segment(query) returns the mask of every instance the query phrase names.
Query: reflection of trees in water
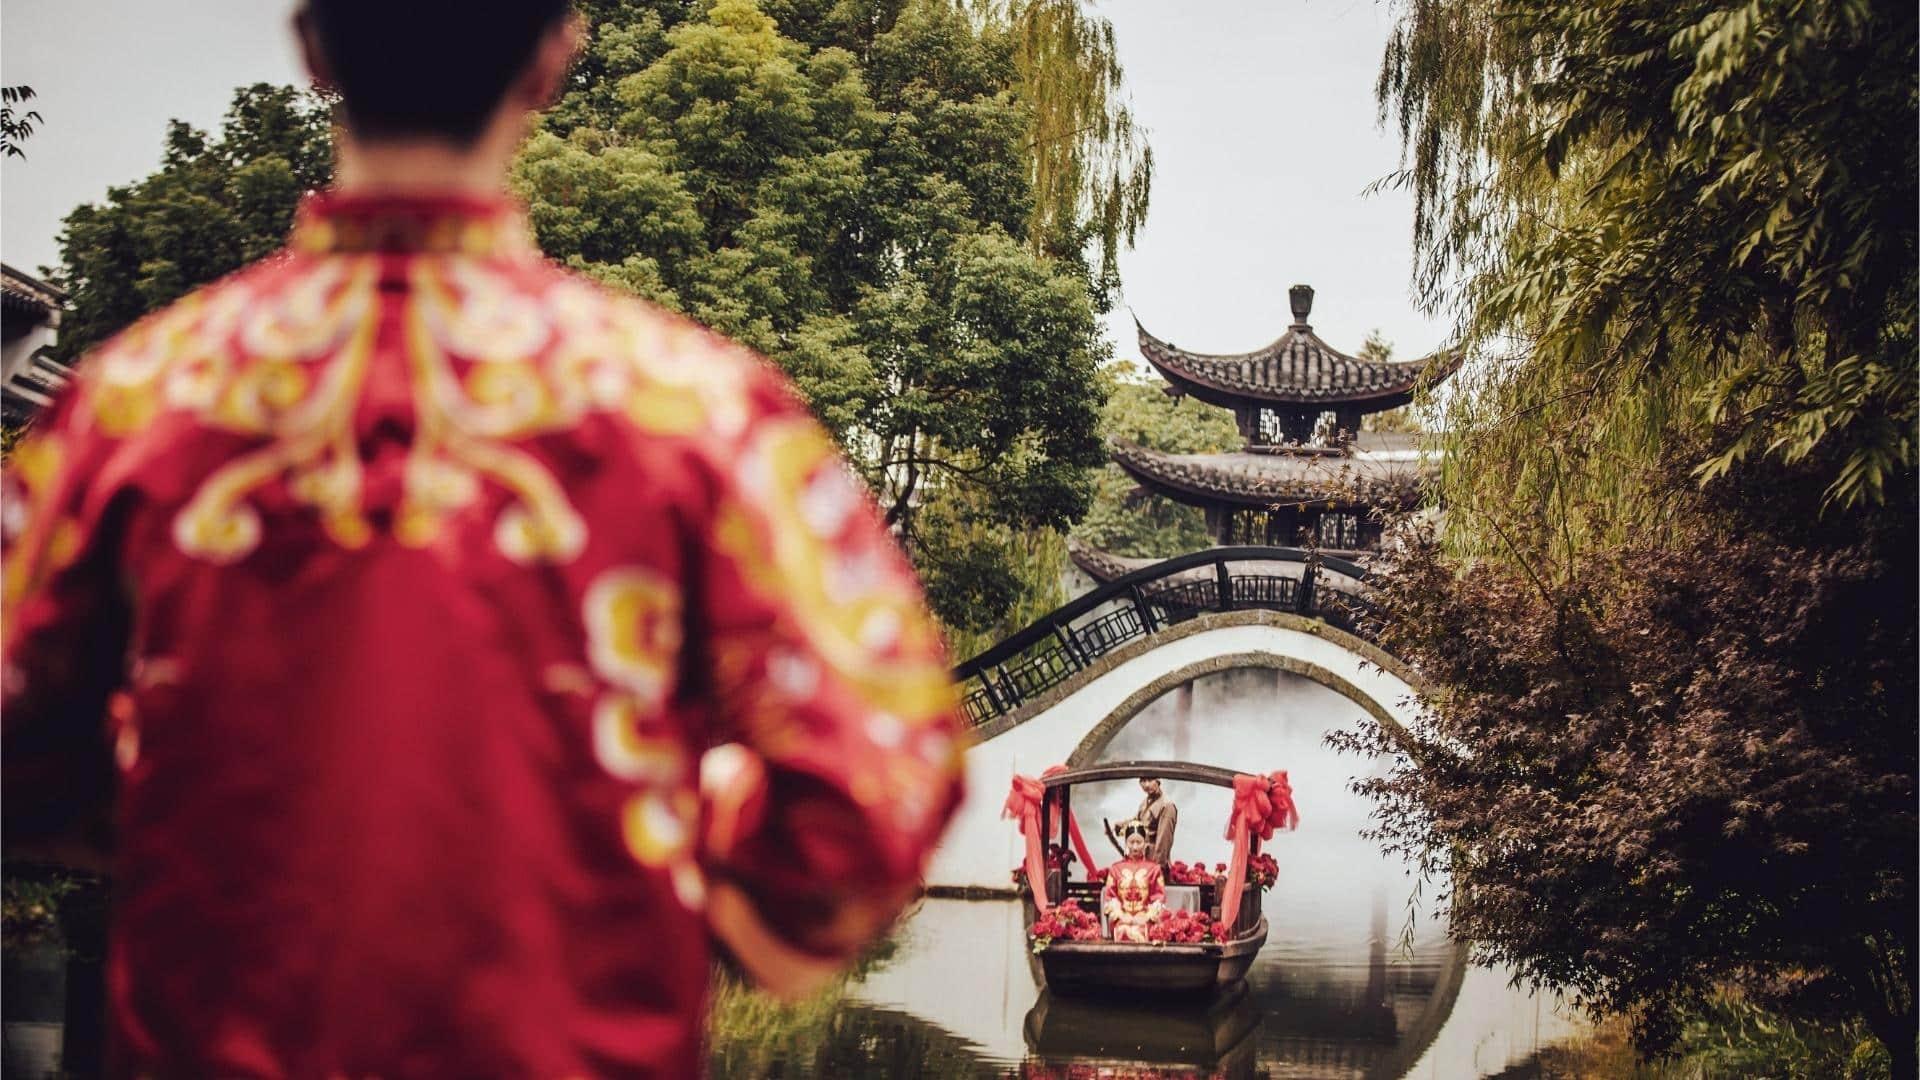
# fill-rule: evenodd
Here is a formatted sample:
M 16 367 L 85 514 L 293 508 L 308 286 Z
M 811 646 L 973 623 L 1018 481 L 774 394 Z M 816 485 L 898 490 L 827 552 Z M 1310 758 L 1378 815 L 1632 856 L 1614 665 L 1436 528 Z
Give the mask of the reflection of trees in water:
M 772 1027 L 753 1032 L 709 1033 L 709 1074 L 717 1080 L 759 1080 L 763 1078 L 814 1078 L 822 1080 L 889 1080 L 899 1077 L 960 1078 L 1001 1076 L 1004 1067 L 985 1060 L 971 1044 L 911 1013 L 850 1002 L 834 994 L 819 1001 L 816 1007 L 785 1010 L 775 1008 Z

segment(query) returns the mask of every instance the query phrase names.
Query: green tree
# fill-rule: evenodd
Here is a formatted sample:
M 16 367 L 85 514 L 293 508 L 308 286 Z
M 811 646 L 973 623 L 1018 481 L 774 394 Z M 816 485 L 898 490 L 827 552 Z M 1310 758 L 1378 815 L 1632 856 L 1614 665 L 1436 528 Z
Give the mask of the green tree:
M 1020 75 L 1020 94 L 1028 106 L 1033 205 L 1028 234 L 1041 247 L 1083 246 L 1091 237 L 1100 245 L 1099 278 L 1105 286 L 1116 282 L 1119 245 L 1131 245 L 1148 212 L 1153 165 L 1151 149 L 1124 96 L 1124 75 L 1111 22 L 1090 13 L 1080 0 L 973 0 L 974 9 L 992 26 L 1003 27 L 1016 41 L 1014 60 Z
M 1802 1011 L 1836 1000 L 1871 1023 L 1903 1076 L 1913 1074 L 1913 538 L 1916 245 L 1916 18 L 1912 9 L 1847 0 L 1735 1 L 1408 0 L 1386 52 L 1378 87 L 1383 116 L 1399 123 L 1415 205 L 1416 285 L 1430 306 L 1454 313 L 1471 359 L 1451 381 L 1445 413 L 1444 544 L 1415 542 L 1390 563 L 1382 595 L 1386 641 L 1432 682 L 1431 711 L 1391 780 L 1375 784 L 1387 838 L 1450 872 L 1461 931 L 1536 979 L 1574 988 L 1594 1010 L 1634 1015 L 1647 1046 L 1664 1042 L 1673 1012 L 1723 982 Z
M 1875 502 L 1911 482 L 1915 457 L 1916 17 L 1908 6 L 1839 0 L 1765 4 L 1726 0 L 1519 3 L 1515 0 L 1418 0 L 1403 7 L 1378 83 L 1383 114 L 1400 125 L 1408 166 L 1396 179 L 1416 195 L 1417 284 L 1432 306 L 1453 308 L 1476 359 L 1455 381 L 1452 458 L 1445 482 L 1456 542 L 1498 547 L 1488 516 L 1516 521 L 1541 502 L 1633 508 L 1608 519 L 1622 526 L 1659 522 L 1667 502 L 1642 480 L 1666 444 L 1711 430 L 1692 465 L 1706 478 L 1753 454 L 1797 462 L 1837 444 L 1827 496 L 1836 507 Z M 1616 542 L 1573 521 L 1562 538 Z
M 25 158 L 19 144 L 32 135 L 43 119 L 37 110 L 20 111 L 18 106 L 37 97 L 33 87 L 24 85 L 0 87 L 0 157 Z
M 330 180 L 329 104 L 313 95 L 290 88 L 259 84 L 237 90 L 217 139 L 176 120 L 169 127 L 161 170 L 135 184 L 110 189 L 104 203 L 83 205 L 67 216 L 60 238 L 63 267 L 51 277 L 72 295 L 72 309 L 62 322 L 58 352 L 69 361 L 147 313 L 276 249 L 283 242 L 300 195 Z
M 1592 1013 L 1630 1016 L 1643 1049 L 1664 1049 L 1678 1033 L 1675 1023 L 1725 989 L 1804 1019 L 1860 1016 L 1890 1052 L 1894 1076 L 1914 1075 L 1915 719 L 1920 703 L 1915 666 L 1915 510 L 1912 494 L 1841 544 L 1805 514 L 1819 504 L 1832 462 L 1745 463 L 1698 491 L 1678 464 L 1669 480 L 1676 508 L 1668 533 L 1639 533 L 1616 547 L 1582 546 L 1565 572 L 1549 579 L 1508 561 L 1451 557 L 1430 533 L 1411 529 L 1387 547 L 1374 596 L 1382 621 L 1381 643 L 1435 687 L 1421 715 L 1402 732 L 1371 725 L 1338 741 L 1395 763 L 1386 776 L 1359 784 L 1377 800 L 1378 837 L 1443 884 L 1437 904 L 1482 961 L 1510 965 L 1523 977 L 1568 991 Z
M 1362 417 L 1362 430 L 1370 432 L 1395 432 L 1416 433 L 1426 430 L 1417 407 L 1412 403 Z M 1362 359 L 1377 362 L 1388 362 L 1392 360 L 1394 347 L 1379 328 L 1369 330 L 1357 355 Z
M 525 152 L 515 174 L 545 251 L 584 271 L 657 300 L 752 345 L 789 371 L 861 469 L 928 578 L 936 607 L 955 628 L 992 626 L 1046 580 L 1046 572 L 1019 573 L 1007 560 L 1028 530 L 1062 530 L 1087 510 L 1090 468 L 1099 464 L 1095 368 L 1105 349 L 1097 329 L 1094 276 L 1081 252 L 1050 253 L 1031 243 L 1030 124 L 1010 37 L 942 2 L 873 6 L 721 1 L 699 14 L 609 10 L 586 58 L 613 86 L 577 85 Z
M 1186 397 L 1169 397 L 1161 380 L 1134 364 L 1119 360 L 1102 368 L 1107 400 L 1100 417 L 1100 431 L 1103 438 L 1124 440 L 1168 453 L 1213 453 L 1238 449 L 1243 442 L 1229 412 Z M 1203 511 L 1142 490 L 1123 470 L 1109 462 L 1098 475 L 1092 508 L 1075 535 L 1093 546 L 1121 555 L 1164 559 L 1212 545 Z
M 868 479 L 909 549 L 931 580 L 935 547 L 977 573 L 941 570 L 934 597 L 950 627 L 989 627 L 1051 594 L 1060 567 L 1060 531 L 1085 513 L 1101 452 L 1095 430 L 1104 342 L 1095 321 L 1112 288 L 1090 259 L 1131 235 L 1145 209 L 1146 149 L 1122 108 L 1110 28 L 1091 22 L 1077 29 L 1080 52 L 1024 68 L 1013 15 L 973 11 L 952 0 L 695 0 L 650 4 L 581 0 L 590 39 L 562 98 L 524 149 L 513 174 L 544 250 L 577 269 L 695 317 L 761 351 L 786 369 Z M 76 295 L 62 350 L 72 357 L 151 310 L 271 249 L 283 236 L 300 193 L 327 180 L 326 104 L 291 90 L 256 86 L 239 94 L 218 139 L 175 124 L 161 171 L 67 218 L 60 280 Z M 1072 107 L 1108 117 L 1106 131 L 1035 143 L 1037 88 L 1072 79 L 1076 62 L 1096 69 Z M 1078 196 L 1050 179 L 1051 209 L 1037 211 L 1035 175 L 1061 168 L 1084 184 Z

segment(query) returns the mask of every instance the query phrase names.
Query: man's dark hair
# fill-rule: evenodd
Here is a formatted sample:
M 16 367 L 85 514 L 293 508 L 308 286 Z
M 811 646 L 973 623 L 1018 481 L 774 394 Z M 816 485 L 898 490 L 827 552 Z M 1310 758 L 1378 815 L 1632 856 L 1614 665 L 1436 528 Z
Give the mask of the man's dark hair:
M 570 0 L 305 0 L 303 13 L 341 97 L 346 123 L 364 138 L 438 136 L 465 144 L 477 139 L 510 84 L 527 65 L 543 33 L 571 10 Z

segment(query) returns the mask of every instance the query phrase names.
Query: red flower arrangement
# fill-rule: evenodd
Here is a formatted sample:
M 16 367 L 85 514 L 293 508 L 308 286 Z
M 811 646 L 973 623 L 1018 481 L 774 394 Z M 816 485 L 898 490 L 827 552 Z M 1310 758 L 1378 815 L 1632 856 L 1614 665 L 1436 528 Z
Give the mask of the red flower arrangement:
M 1100 940 L 1099 918 L 1093 913 L 1082 909 L 1076 900 L 1066 900 L 1043 915 L 1028 929 L 1033 940 L 1032 949 L 1037 953 L 1042 951 L 1055 940 L 1062 938 L 1075 941 Z
M 1208 871 L 1204 863 L 1195 863 L 1190 866 L 1182 861 L 1175 861 L 1169 865 L 1168 879 L 1172 884 L 1197 885 L 1212 884 L 1217 880 L 1216 875 Z M 1224 872 L 1224 863 L 1221 868 Z
M 1248 880 L 1265 890 L 1271 888 L 1277 881 L 1279 869 L 1277 862 L 1271 854 L 1262 853 L 1249 860 L 1248 869 Z
M 1231 932 L 1224 922 L 1210 921 L 1204 913 L 1187 910 L 1172 911 L 1148 928 L 1148 940 L 1156 944 L 1182 943 L 1226 942 Z

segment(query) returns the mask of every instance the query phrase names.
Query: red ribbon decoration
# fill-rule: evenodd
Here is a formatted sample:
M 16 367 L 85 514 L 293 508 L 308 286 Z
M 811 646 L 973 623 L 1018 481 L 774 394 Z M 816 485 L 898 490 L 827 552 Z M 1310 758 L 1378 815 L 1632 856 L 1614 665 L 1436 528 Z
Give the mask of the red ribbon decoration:
M 1044 837 L 1040 819 L 1040 810 L 1044 788 L 1038 780 L 1016 774 L 1012 779 L 1010 793 L 1003 807 L 1002 817 L 1016 820 L 1026 841 L 1025 865 L 1030 887 L 1038 912 L 1044 915 L 1049 909 L 1046 886 L 1046 869 L 1044 859 Z
M 1100 868 L 1094 862 L 1091 849 L 1083 835 L 1077 821 L 1077 817 L 1069 809 L 1067 825 L 1070 837 L 1075 850 L 1090 880 L 1098 873 Z M 1041 775 L 1042 779 L 1067 771 L 1066 765 L 1055 765 L 1044 770 Z M 1057 817 L 1049 820 L 1048 836 L 1053 835 L 1053 829 L 1057 822 Z
M 1050 814 L 1046 828 L 1041 828 L 1040 811 L 1043 802 L 1044 786 L 1039 780 L 1015 774 L 1012 780 L 1010 793 L 1003 807 L 1002 817 L 1018 820 L 1021 833 L 1026 837 L 1025 867 L 1038 912 L 1045 914 L 1050 906 L 1046 892 L 1045 842 L 1058 821 L 1057 810 Z M 1080 860 L 1090 876 L 1098 872 L 1090 849 L 1078 825 L 1076 817 L 1069 812 L 1067 824 L 1070 837 Z M 1055 765 L 1043 771 L 1042 779 L 1067 770 L 1065 765 Z
M 1246 871 L 1250 847 L 1258 840 L 1270 839 L 1277 829 L 1297 829 L 1299 818 L 1287 773 L 1283 769 L 1264 777 L 1237 773 L 1233 780 L 1234 802 L 1226 832 L 1233 845 L 1227 880 L 1221 893 L 1221 920 L 1231 925 L 1237 920 L 1246 879 Z

